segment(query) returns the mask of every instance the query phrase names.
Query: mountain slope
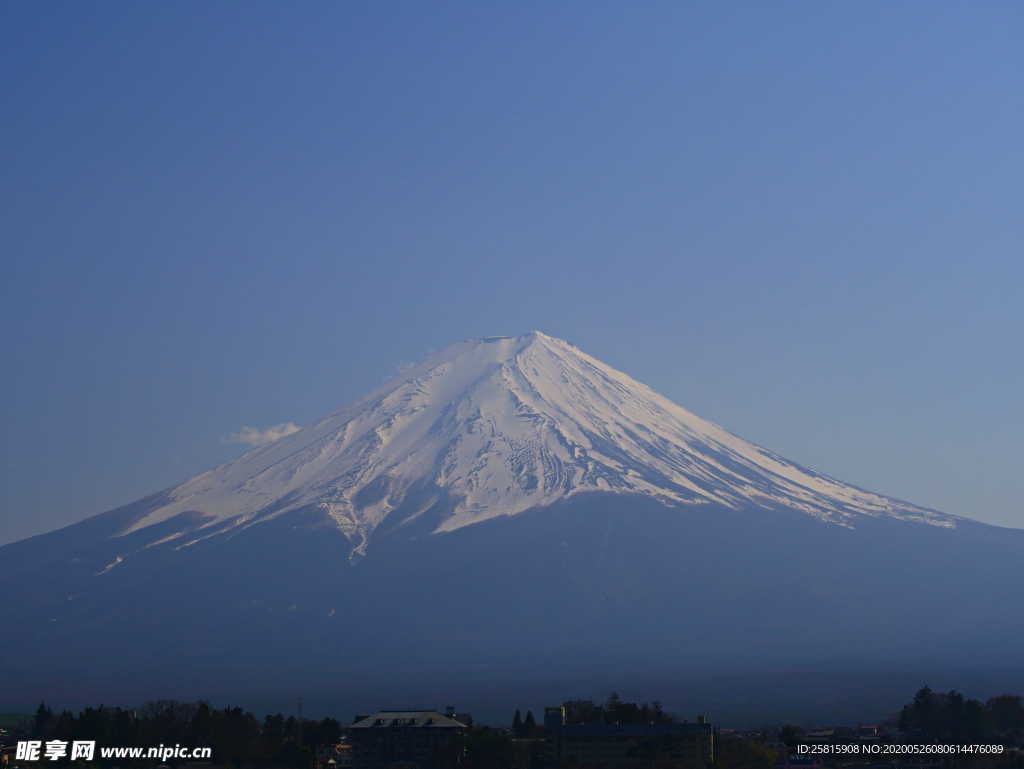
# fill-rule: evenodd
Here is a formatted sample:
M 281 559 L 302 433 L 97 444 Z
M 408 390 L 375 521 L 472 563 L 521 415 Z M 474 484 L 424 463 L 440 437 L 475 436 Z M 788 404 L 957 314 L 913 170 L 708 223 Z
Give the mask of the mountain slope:
M 197 530 L 177 536 L 179 546 L 311 505 L 326 511 L 351 541 L 354 552 L 364 554 L 372 532 L 399 509 L 405 522 L 416 518 L 444 496 L 450 509 L 437 528 L 445 532 L 502 515 L 512 515 L 587 491 L 643 494 L 672 504 L 787 507 L 836 524 L 851 525 L 861 516 L 889 516 L 955 527 L 954 517 L 858 489 L 799 466 L 735 436 L 675 404 L 640 383 L 558 339 L 534 332 L 521 336 L 468 341 L 451 346 L 353 406 L 168 491 L 168 501 L 135 521 L 124 531 L 133 532 L 187 512 L 201 514 L 207 522 Z

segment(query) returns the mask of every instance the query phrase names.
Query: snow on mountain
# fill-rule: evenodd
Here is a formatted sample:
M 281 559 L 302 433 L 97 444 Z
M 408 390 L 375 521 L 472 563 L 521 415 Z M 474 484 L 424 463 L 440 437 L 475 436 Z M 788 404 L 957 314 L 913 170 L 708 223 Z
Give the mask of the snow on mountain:
M 512 515 L 586 491 L 649 495 L 670 504 L 793 509 L 835 525 L 852 526 L 860 516 L 893 517 L 953 528 L 958 518 L 865 491 L 809 470 L 742 439 L 680 407 L 644 385 L 561 340 L 534 331 L 518 337 L 498 337 L 460 342 L 434 355 L 355 404 L 169 490 L 166 502 L 121 533 L 131 533 L 189 511 L 207 517 L 200 529 L 163 536 L 161 542 L 180 538 L 179 548 L 209 536 L 306 507 L 326 512 L 351 541 L 354 552 L 364 552 L 373 530 L 399 509 L 404 521 L 412 520 L 444 496 L 451 510 L 435 531 L 450 531 L 498 516 Z

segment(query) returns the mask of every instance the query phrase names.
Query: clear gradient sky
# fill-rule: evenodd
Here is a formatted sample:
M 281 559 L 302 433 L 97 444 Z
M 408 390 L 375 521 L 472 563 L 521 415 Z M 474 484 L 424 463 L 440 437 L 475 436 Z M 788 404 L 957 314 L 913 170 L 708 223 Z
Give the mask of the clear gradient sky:
M 0 177 L 0 311 L 3 339 L 0 543 L 59 527 L 169 486 L 242 452 L 226 438 L 243 427 L 308 422 L 366 393 L 406 362 L 461 338 L 540 330 L 563 337 L 700 414 L 797 461 L 867 488 L 986 521 L 1024 527 L 1024 343 L 1024 151 L 1024 5 L 1018 2 L 412 2 L 30 2 L 0 1 L 2 173 Z

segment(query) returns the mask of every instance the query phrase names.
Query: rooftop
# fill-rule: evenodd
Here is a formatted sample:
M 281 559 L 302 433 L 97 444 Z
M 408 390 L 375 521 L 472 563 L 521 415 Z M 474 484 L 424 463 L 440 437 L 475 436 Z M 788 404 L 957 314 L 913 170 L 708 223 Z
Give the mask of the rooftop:
M 465 728 L 466 724 L 439 712 L 430 710 L 416 710 L 394 711 L 385 710 L 365 717 L 352 724 L 350 728 L 359 729 L 397 727 L 451 728 Z

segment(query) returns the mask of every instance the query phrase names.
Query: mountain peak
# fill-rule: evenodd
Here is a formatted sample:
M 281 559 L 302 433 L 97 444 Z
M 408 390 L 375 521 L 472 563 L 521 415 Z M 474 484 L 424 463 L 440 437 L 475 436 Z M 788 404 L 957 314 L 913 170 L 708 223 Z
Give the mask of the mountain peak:
M 809 470 L 742 439 L 684 409 L 640 383 L 564 341 L 536 330 L 519 336 L 483 338 L 456 343 L 416 365 L 360 401 L 290 435 L 169 490 L 166 503 L 135 522 L 125 532 L 136 531 L 183 513 L 199 513 L 207 523 L 197 531 L 179 533 L 182 546 L 238 526 L 250 526 L 299 508 L 320 510 L 347 535 L 356 553 L 364 551 L 374 531 L 387 519 L 389 528 L 405 524 L 429 512 L 441 533 L 499 516 L 513 515 L 584 492 L 643 495 L 672 506 L 711 505 L 795 510 L 836 525 L 851 526 L 863 515 L 905 518 L 943 526 L 955 526 L 955 518 L 853 487 Z

